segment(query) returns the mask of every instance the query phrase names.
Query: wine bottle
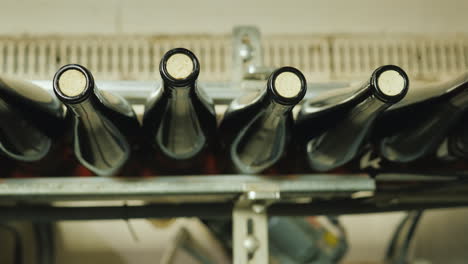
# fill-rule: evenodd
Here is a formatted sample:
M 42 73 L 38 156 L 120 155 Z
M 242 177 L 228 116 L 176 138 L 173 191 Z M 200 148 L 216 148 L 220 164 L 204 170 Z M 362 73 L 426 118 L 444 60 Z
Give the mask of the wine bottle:
M 0 80 L 0 138 L 1 172 L 3 177 L 55 176 L 58 171 L 62 171 L 62 162 L 57 166 L 57 153 L 61 148 L 62 136 L 65 126 L 65 110 L 59 100 L 42 88 L 29 82 L 10 77 L 2 76 Z
M 21 162 L 36 162 L 42 160 L 49 154 L 59 135 L 63 133 L 65 112 L 61 103 L 52 95 L 42 88 L 29 82 L 13 78 L 5 77 L 0 77 L 0 153 L 9 159 Z
M 146 105 L 143 120 L 143 128 L 147 141 L 151 143 L 155 165 L 160 172 L 171 173 L 200 173 L 204 171 L 212 150 L 216 134 L 216 116 L 213 102 L 196 83 L 200 70 L 200 65 L 196 56 L 189 50 L 182 48 L 177 48 L 169 51 L 164 55 L 160 63 L 160 72 L 162 79 L 162 86 L 151 95 Z
M 408 100 L 404 100 L 388 110 L 378 123 L 378 131 L 380 155 L 388 161 L 398 163 L 407 163 L 419 160 L 425 157 L 433 156 L 441 144 L 448 136 L 462 118 L 468 107 L 468 73 L 465 73 L 460 76 L 447 82 L 417 87 L 411 90 Z M 453 142 L 454 138 L 450 140 Z
M 139 137 L 139 124 L 131 105 L 124 99 L 119 96 L 98 89 L 95 84 L 93 76 L 89 70 L 79 64 L 69 64 L 60 68 L 54 77 L 53 83 L 55 95 L 65 104 L 72 119 L 72 133 L 75 156 L 84 166 L 99 176 L 108 176 L 117 174 L 130 157 L 132 147 Z
M 227 157 L 228 165 L 226 170 L 241 173 L 259 173 L 275 165 L 283 156 L 291 140 L 291 135 L 294 123 L 291 109 L 304 98 L 306 91 L 306 79 L 300 71 L 292 67 L 282 67 L 273 72 L 269 77 L 266 88 L 257 93 L 247 94 L 233 101 L 228 108 L 220 125 L 219 132 L 222 148 Z
M 58 167 L 56 154 L 61 145 L 61 136 L 63 133 L 65 121 L 65 110 L 59 100 L 42 88 L 29 82 L 12 77 L 0 76 L 0 157 L 0 161 L 2 168 L 2 177 L 20 177 L 43 176 L 53 176 L 57 170 L 62 170 L 62 162 Z
M 408 90 L 409 81 L 405 72 L 399 67 L 392 65 L 386 65 L 375 70 L 369 80 L 358 86 L 331 92 L 305 102 L 298 116 L 296 128 L 299 145 L 300 153 L 305 153 L 306 161 L 313 170 L 324 171 L 335 169 L 348 163 L 359 155 L 368 141 L 376 120 L 385 110 L 405 97 Z

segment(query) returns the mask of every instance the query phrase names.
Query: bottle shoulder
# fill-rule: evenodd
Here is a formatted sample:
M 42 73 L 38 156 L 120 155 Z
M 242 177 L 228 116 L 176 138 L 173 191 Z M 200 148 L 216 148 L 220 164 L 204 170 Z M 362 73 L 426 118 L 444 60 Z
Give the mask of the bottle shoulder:
M 96 89 L 95 94 L 97 98 L 106 108 L 119 114 L 130 118 L 136 118 L 136 115 L 130 103 L 125 99 L 119 95 L 114 94 L 110 92 Z
M 225 113 L 225 115 L 229 115 L 231 114 L 240 112 L 253 108 L 262 103 L 262 101 L 266 95 L 266 89 L 262 89 L 262 90 L 255 91 L 251 91 L 244 94 L 233 100 L 229 105 Z
M 428 84 L 422 83 L 413 86 L 409 89 L 407 94 L 404 99 L 389 108 L 388 112 L 397 111 L 405 109 L 416 108 L 423 107 L 428 104 L 432 104 L 446 101 L 460 94 L 468 88 L 468 71 L 454 78 L 441 82 Z
M 204 88 L 198 85 L 196 85 L 195 88 L 195 95 L 196 99 L 200 101 L 203 106 L 203 107 L 207 109 L 211 115 L 215 116 L 216 115 L 214 106 L 214 102 L 212 98 L 205 92 Z
M 150 122 L 154 123 L 155 119 L 160 119 L 165 114 L 168 103 L 175 99 L 165 94 L 162 88 L 158 88 L 152 92 L 145 104 L 145 107 L 143 120 L 143 124 Z M 197 115 L 201 116 L 203 120 L 208 119 L 212 119 L 215 125 L 216 123 L 216 115 L 213 100 L 205 93 L 203 89 L 196 86 L 186 99 L 178 102 L 184 104 L 183 101 L 185 100 L 188 104 L 192 104 L 197 114 Z
M 140 127 L 137 117 L 130 104 L 123 98 L 106 91 L 99 91 L 96 89 L 89 99 L 75 106 L 69 106 L 68 109 L 72 111 L 68 114 L 72 115 L 75 123 L 81 123 L 96 122 L 99 120 L 106 120 L 111 123 L 113 128 L 118 130 L 128 138 L 132 138 L 138 135 Z M 84 113 L 88 116 L 91 112 L 96 117 L 100 117 L 95 119 L 84 119 L 80 117 Z
M 353 86 L 347 88 L 339 89 L 325 93 L 315 98 L 313 98 L 303 103 L 296 119 L 296 125 L 299 130 L 304 130 L 304 126 L 307 127 L 311 126 L 317 129 L 319 129 L 321 125 L 327 126 L 326 124 L 335 122 L 333 120 L 339 119 L 357 105 L 369 97 L 370 92 L 370 88 L 368 84 L 363 84 L 359 85 Z
M 61 119 L 65 118 L 65 111 L 63 106 L 57 98 L 42 88 L 30 82 L 4 76 L 0 76 L 0 96 L 11 103 L 31 111 L 35 115 L 48 115 L 50 118 Z
M 220 129 L 225 129 L 223 128 L 228 127 L 228 129 L 232 129 L 231 126 L 240 126 L 245 125 L 245 123 L 259 112 L 262 108 L 264 104 L 266 94 L 266 90 L 261 90 L 257 91 L 253 91 L 246 93 L 235 99 L 231 102 L 225 112 L 220 125 Z
M 278 106 L 274 107 L 268 104 L 268 99 L 264 93 L 246 95 L 242 98 L 236 99 L 239 101 L 233 101 L 230 107 L 226 112 L 221 122 L 219 129 L 221 138 L 223 138 L 224 144 L 229 145 L 231 141 L 236 139 L 242 131 L 251 130 L 249 131 L 263 129 L 267 126 L 269 130 L 273 131 L 281 127 L 287 127 L 292 128 L 293 122 L 293 117 L 291 108 L 285 109 L 280 109 L 285 106 Z M 249 99 L 249 103 L 242 104 L 242 107 L 238 107 L 243 99 Z
M 368 94 L 370 88 L 368 83 L 364 83 L 362 84 L 356 85 L 341 89 L 337 89 L 329 92 L 324 93 L 314 98 L 308 100 L 304 102 L 298 115 L 298 120 L 313 118 L 318 117 L 327 113 L 336 111 L 356 105 L 366 98 Z

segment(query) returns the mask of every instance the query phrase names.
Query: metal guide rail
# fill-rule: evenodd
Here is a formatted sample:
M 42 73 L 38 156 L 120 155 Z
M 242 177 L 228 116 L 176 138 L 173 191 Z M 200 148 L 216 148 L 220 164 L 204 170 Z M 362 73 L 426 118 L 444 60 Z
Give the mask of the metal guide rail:
M 465 177 L 423 175 L 381 174 L 374 178 L 361 174 L 305 174 L 298 175 L 251 176 L 245 175 L 212 175 L 166 176 L 143 178 L 79 177 L 40 178 L 21 178 L 1 179 L 0 184 L 0 208 L 8 210 L 0 210 L 0 219 L 64 220 L 71 219 L 83 220 L 90 219 L 98 219 L 105 214 L 79 216 L 78 214 L 46 216 L 46 212 L 55 212 L 68 207 L 78 211 L 88 208 L 111 208 L 124 207 L 135 212 L 142 208 L 141 213 L 127 214 L 127 218 L 166 217 L 226 217 L 239 201 L 261 201 L 273 215 L 310 215 L 360 213 L 400 210 L 411 208 L 425 207 L 429 208 L 436 207 L 468 205 L 468 181 Z M 46 208 L 45 211 L 38 211 L 39 215 L 25 213 L 17 214 L 19 208 L 32 208 Z M 118 213 L 112 212 L 105 219 L 123 218 Z M 165 209 L 152 212 L 151 209 Z M 215 209 L 223 208 L 220 212 Z
M 339 175 L 301 175 L 279 176 L 215 175 L 195 176 L 171 176 L 148 178 L 122 178 L 96 177 L 4 179 L 0 183 L 0 202 L 9 201 L 32 203 L 38 203 L 64 201 L 106 201 L 139 200 L 149 202 L 197 203 L 217 203 L 225 201 L 232 201 L 246 193 L 261 193 L 269 191 L 278 192 L 283 200 L 304 198 L 337 196 L 345 197 L 357 192 L 373 192 L 375 188 L 374 180 L 364 175 L 343 176 Z

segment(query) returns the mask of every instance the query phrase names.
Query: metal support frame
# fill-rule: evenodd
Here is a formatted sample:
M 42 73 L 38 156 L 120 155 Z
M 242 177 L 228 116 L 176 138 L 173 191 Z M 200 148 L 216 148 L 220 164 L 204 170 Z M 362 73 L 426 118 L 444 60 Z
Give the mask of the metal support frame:
M 247 73 L 257 73 L 259 68 L 260 69 L 264 68 L 263 63 L 263 54 L 261 42 L 261 35 L 259 29 L 253 26 L 241 26 L 233 28 L 232 39 L 233 43 L 232 72 L 232 81 L 235 83 L 239 83 L 245 79 Z
M 260 31 L 257 27 L 249 26 L 240 26 L 234 28 L 232 36 L 233 38 L 233 52 L 232 67 L 233 77 L 232 81 L 237 84 L 242 82 L 242 87 L 247 89 L 251 88 L 252 85 L 244 81 L 249 80 L 261 80 L 259 81 L 267 80 L 268 78 L 275 68 L 270 66 L 264 65 L 263 54 L 263 50 Z
M 246 68 L 250 65 L 263 65 L 263 57 L 261 43 L 261 38 L 259 29 L 255 27 L 251 26 L 240 26 L 233 29 L 232 38 L 233 53 L 232 62 L 232 74 L 233 72 L 232 80 L 235 82 L 239 82 L 243 80 Z
M 33 222 L 33 228 L 35 235 L 36 239 L 37 251 L 38 256 L 37 257 L 37 264 L 55 264 L 54 239 L 54 227 L 52 222 Z
M 395 232 L 387 251 L 386 258 L 385 256 L 386 263 L 393 264 L 404 264 L 410 262 L 408 260 L 411 243 L 413 241 L 416 230 L 419 223 L 421 219 L 423 214 L 423 210 L 416 211 L 409 211 L 406 216 L 402 221 Z
M 248 191 L 238 199 L 233 210 L 233 248 L 234 264 L 247 264 L 251 263 L 260 264 L 268 264 L 269 255 L 268 246 L 268 224 L 267 207 L 271 204 L 280 199 L 280 190 L 278 186 L 273 184 L 247 186 Z

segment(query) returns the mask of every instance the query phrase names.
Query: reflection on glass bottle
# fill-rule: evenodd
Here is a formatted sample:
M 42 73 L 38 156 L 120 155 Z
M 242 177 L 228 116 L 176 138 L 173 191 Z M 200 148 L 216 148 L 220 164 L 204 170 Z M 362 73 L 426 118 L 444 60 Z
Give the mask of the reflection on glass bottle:
M 292 108 L 301 101 L 306 92 L 306 80 L 300 71 L 291 67 L 282 67 L 274 72 L 269 78 L 266 89 L 256 94 L 247 94 L 233 101 L 228 108 L 220 125 L 219 133 L 223 150 L 228 156 L 231 171 L 242 173 L 259 173 L 275 165 L 284 154 L 290 142 L 293 125 Z
M 192 174 L 204 172 L 216 135 L 216 118 L 213 102 L 196 83 L 200 70 L 199 61 L 191 51 L 183 48 L 177 48 L 169 51 L 165 54 L 160 63 L 160 72 L 162 79 L 162 87 L 154 92 L 147 102 L 143 119 L 143 129 L 147 139 L 152 145 L 156 163 L 154 165 L 159 170 L 168 173 L 188 173 Z
M 445 139 L 439 146 L 437 150 L 436 155 L 440 160 L 449 161 L 454 161 L 461 160 L 465 161 L 468 160 L 468 115 L 465 114 L 460 123 L 453 128 L 453 129 Z
M 387 65 L 376 69 L 369 80 L 358 86 L 331 92 L 305 102 L 298 117 L 296 129 L 300 148 L 305 152 L 307 161 L 311 168 L 318 171 L 328 171 L 344 165 L 359 155 L 368 140 L 376 119 L 388 108 L 405 97 L 408 89 L 409 81 L 405 72 L 399 67 L 392 65 Z
M 412 88 L 407 100 L 406 99 L 388 110 L 378 123 L 378 130 L 380 155 L 390 162 L 405 163 L 416 161 L 424 157 L 432 156 L 461 119 L 468 106 L 468 74 L 466 73 L 458 77 L 447 82 L 431 85 Z
M 72 131 L 75 157 L 86 167 L 98 175 L 103 176 L 116 175 L 123 166 L 128 160 L 130 156 L 132 145 L 137 139 L 139 134 L 139 125 L 135 114 L 130 104 L 122 98 L 107 92 L 98 90 L 94 82 L 93 76 L 85 67 L 75 64 L 64 65 L 55 75 L 53 83 L 56 96 L 66 105 L 73 120 Z

